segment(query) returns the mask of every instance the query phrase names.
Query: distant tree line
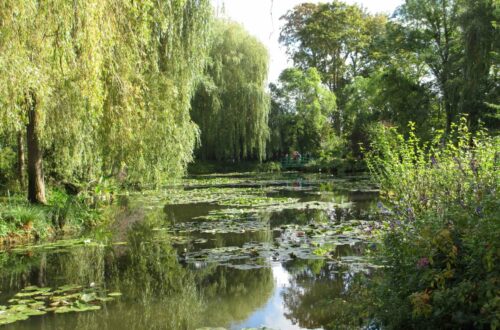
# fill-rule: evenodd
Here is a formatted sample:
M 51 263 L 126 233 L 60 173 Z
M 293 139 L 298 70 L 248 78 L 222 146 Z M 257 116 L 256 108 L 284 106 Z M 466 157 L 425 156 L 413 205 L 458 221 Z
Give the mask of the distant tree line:
M 358 5 L 350 5 L 340 1 L 318 4 L 305 3 L 297 6 L 281 18 L 284 22 L 280 38 L 294 64 L 295 69 L 304 72 L 314 68 L 320 73 L 322 85 L 327 87 L 336 97 L 336 108 L 329 119 L 337 139 L 328 139 L 334 144 L 327 148 L 323 145 L 321 150 L 337 150 L 337 157 L 344 157 L 349 154 L 359 156 L 359 143 L 368 144 L 373 126 L 380 122 L 397 127 L 399 131 L 406 134 L 408 130 L 408 122 L 414 122 L 419 136 L 425 139 L 431 137 L 433 129 L 449 131 L 452 123 L 457 121 L 460 114 L 466 114 L 473 130 L 481 123 L 492 130 L 498 129 L 500 123 L 499 104 L 499 37 L 497 26 L 500 8 L 493 0 L 406 0 L 391 17 L 370 14 Z M 297 130 L 302 124 L 297 120 L 302 112 L 302 105 L 286 102 L 286 111 L 282 101 L 286 94 L 297 95 L 295 91 L 287 91 L 282 86 L 290 84 L 290 76 L 286 69 L 277 84 L 271 87 L 273 98 L 270 116 L 271 135 L 270 152 L 283 154 L 295 149 L 303 149 L 304 145 L 281 133 Z M 320 149 L 312 151 L 321 156 Z

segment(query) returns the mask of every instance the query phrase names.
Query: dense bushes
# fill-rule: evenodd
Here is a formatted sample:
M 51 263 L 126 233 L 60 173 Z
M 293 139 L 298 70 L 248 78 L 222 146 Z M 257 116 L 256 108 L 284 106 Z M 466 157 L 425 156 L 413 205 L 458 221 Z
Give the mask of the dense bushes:
M 477 328 L 499 328 L 500 299 L 499 295 L 500 269 L 499 257 L 500 251 L 500 198 L 498 188 L 500 173 L 498 166 L 500 154 L 500 139 L 489 137 L 483 130 L 473 135 L 467 129 L 466 120 L 462 119 L 460 125 L 455 125 L 447 137 L 437 132 L 432 142 L 422 144 L 411 129 L 409 138 L 405 140 L 393 130 L 380 127 L 368 156 L 368 164 L 372 173 L 380 183 L 391 212 L 390 218 L 391 230 L 385 237 L 382 257 L 388 265 L 376 286 L 376 318 L 384 328 L 406 329 Z

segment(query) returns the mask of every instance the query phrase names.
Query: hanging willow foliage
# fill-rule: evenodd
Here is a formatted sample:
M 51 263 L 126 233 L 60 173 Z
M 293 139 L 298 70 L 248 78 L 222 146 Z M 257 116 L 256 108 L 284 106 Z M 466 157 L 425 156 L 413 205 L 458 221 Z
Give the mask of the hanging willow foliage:
M 134 1 L 130 0 L 53 0 L 49 1 L 27 0 L 3 0 L 0 4 L 0 131 L 12 134 L 26 130 L 30 108 L 37 116 L 36 133 L 39 137 L 44 156 L 45 172 L 55 177 L 88 180 L 121 172 L 132 182 L 155 182 L 183 172 L 187 163 L 192 159 L 192 152 L 199 131 L 189 116 L 190 100 L 194 91 L 194 83 L 203 70 L 211 21 L 211 9 L 209 0 Z
M 28 157 L 29 199 L 34 202 L 45 203 L 45 198 L 42 161 L 44 157 L 50 161 L 45 166 L 45 172 L 51 173 L 58 172 L 59 176 L 66 176 L 72 174 L 80 176 L 87 167 L 98 159 L 98 155 L 93 152 L 96 139 L 94 128 L 99 125 L 99 116 L 102 111 L 102 101 L 105 93 L 100 78 L 103 68 L 104 50 L 102 46 L 107 36 L 101 30 L 105 21 L 106 7 L 104 2 L 97 0 L 76 0 L 72 1 L 56 0 L 45 2 L 30 0 L 5 0 L 0 3 L 0 115 L 1 129 L 8 134 L 20 134 L 27 133 Z
M 116 0 L 111 5 L 110 12 L 118 12 L 113 23 L 114 34 L 120 39 L 113 40 L 111 48 L 113 53 L 108 61 L 104 79 L 108 92 L 104 104 L 103 124 L 101 128 L 101 134 L 104 138 L 103 145 L 103 160 L 105 169 L 112 172 L 123 171 L 125 167 L 132 181 L 156 181 L 183 173 L 186 164 L 192 160 L 192 153 L 198 134 L 197 128 L 189 116 L 190 102 L 194 89 L 194 82 L 202 72 L 207 48 L 211 8 L 208 0 L 137 1 L 123 5 L 123 1 Z
M 210 60 L 205 70 L 205 75 L 199 84 L 198 88 L 192 103 L 192 118 L 199 125 L 201 132 L 201 145 L 198 151 L 198 156 L 203 159 L 223 160 L 261 159 L 265 156 L 266 142 L 269 136 L 268 127 L 268 117 L 270 101 L 265 89 L 269 58 L 266 48 L 255 38 L 251 36 L 238 24 L 226 21 L 218 21 L 214 31 L 210 55 Z

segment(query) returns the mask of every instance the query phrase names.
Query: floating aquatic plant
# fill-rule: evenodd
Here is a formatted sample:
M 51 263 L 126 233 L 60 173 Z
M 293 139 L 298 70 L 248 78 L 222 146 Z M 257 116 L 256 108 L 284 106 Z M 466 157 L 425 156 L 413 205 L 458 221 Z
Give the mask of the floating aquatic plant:
M 65 285 L 57 288 L 30 286 L 26 287 L 19 292 L 15 294 L 13 298 L 8 301 L 9 306 L 0 306 L 0 325 L 8 324 L 27 319 L 31 316 L 43 315 L 52 312 L 56 314 L 64 313 L 93 311 L 101 308 L 100 304 L 104 302 L 109 302 L 122 295 L 120 292 L 113 292 L 106 294 L 104 290 L 99 290 L 95 287 L 85 288 L 79 285 Z

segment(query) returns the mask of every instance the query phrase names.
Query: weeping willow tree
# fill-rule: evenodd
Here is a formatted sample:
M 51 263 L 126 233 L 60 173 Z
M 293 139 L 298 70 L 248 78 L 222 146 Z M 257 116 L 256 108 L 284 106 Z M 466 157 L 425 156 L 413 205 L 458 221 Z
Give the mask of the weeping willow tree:
M 202 73 L 208 41 L 208 29 L 211 24 L 211 8 L 208 0 L 134 1 L 116 1 L 111 2 L 110 12 L 116 13 L 112 18 L 113 33 L 116 37 L 111 46 L 112 55 L 108 61 L 104 77 L 107 92 L 101 128 L 101 134 L 103 138 L 103 163 L 106 172 L 116 173 L 125 171 L 130 181 L 137 182 L 159 182 L 183 172 L 187 163 L 191 161 L 193 149 L 198 136 L 197 126 L 190 119 L 190 103 L 194 90 L 194 83 Z
M 99 77 L 103 67 L 102 39 L 104 35 L 100 30 L 105 14 L 105 4 L 98 0 L 74 1 L 56 0 L 49 2 L 43 2 L 32 0 L 5 0 L 0 5 L 0 117 L 2 130 L 21 135 L 26 131 L 28 170 L 28 199 L 33 202 L 46 203 L 43 167 L 44 152 L 49 152 L 52 157 L 65 165 L 69 172 L 82 164 L 93 144 L 94 139 L 92 127 L 97 125 L 104 92 Z
M 268 54 L 266 48 L 255 38 L 251 36 L 238 24 L 226 21 L 218 21 L 214 29 L 209 61 L 192 102 L 192 117 L 201 129 L 201 145 L 197 152 L 199 158 L 213 160 L 228 160 L 261 159 L 265 156 L 266 142 L 269 136 L 268 127 L 268 117 L 270 101 L 265 89 L 268 67 Z
M 57 179 L 75 179 L 88 181 L 104 175 L 120 174 L 132 182 L 158 182 L 166 177 L 182 173 L 191 157 L 198 130 L 189 117 L 190 100 L 194 90 L 194 82 L 203 69 L 211 12 L 208 0 L 131 1 L 111 0 L 54 0 L 49 2 L 34 0 L 4 0 L 0 4 L 0 129 L 6 134 L 26 135 L 28 166 L 28 197 L 31 202 L 45 203 L 44 171 Z

